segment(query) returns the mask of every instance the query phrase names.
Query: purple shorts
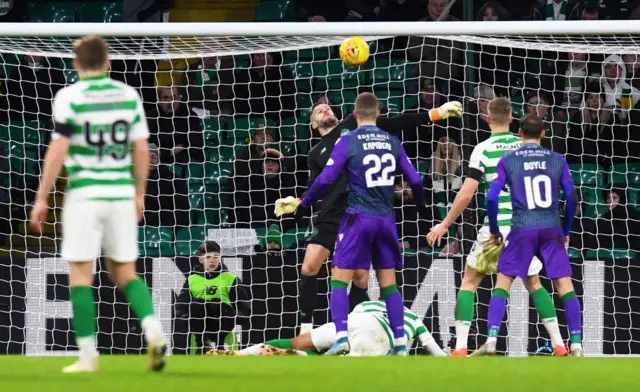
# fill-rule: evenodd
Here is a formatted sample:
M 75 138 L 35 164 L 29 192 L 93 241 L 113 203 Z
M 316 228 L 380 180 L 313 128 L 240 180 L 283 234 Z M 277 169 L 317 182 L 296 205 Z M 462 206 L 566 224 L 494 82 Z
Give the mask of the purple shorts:
M 565 246 L 565 237 L 561 228 L 541 228 L 539 229 L 530 229 L 510 232 L 505 241 L 504 247 L 501 253 L 498 264 L 498 272 L 513 277 L 527 278 L 529 266 L 533 257 L 537 256 L 544 264 L 547 278 L 554 279 L 573 276 L 568 255 Z
M 395 217 L 379 217 L 347 212 L 344 216 L 338 232 L 336 247 L 334 253 L 333 265 L 341 269 L 353 270 L 360 269 L 369 269 L 372 264 L 375 270 L 386 269 L 402 269 L 402 258 L 396 226 Z

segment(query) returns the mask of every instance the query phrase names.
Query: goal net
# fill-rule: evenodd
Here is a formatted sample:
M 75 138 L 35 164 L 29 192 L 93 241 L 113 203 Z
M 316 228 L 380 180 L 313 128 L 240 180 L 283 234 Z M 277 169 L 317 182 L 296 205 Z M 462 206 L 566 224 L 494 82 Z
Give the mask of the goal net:
M 91 32 L 107 35 L 112 52 L 112 76 L 141 90 L 151 132 L 152 165 L 144 221 L 140 223 L 138 271 L 151 287 L 155 309 L 170 340 L 173 354 L 198 353 L 205 347 L 229 348 L 295 336 L 298 323 L 298 279 L 307 239 L 313 234 L 316 210 L 279 220 L 272 214 L 276 198 L 303 195 L 308 179 L 307 154 L 320 137 L 311 130 L 310 113 L 313 102 L 327 102 L 340 120 L 351 114 L 357 94 L 372 90 L 383 103 L 383 116 L 423 113 L 452 99 L 464 102 L 464 117 L 430 124 L 403 126 L 398 133 L 411 160 L 423 175 L 430 206 L 417 212 L 408 188 L 397 178 L 396 214 L 406 268 L 397 272 L 406 306 L 419 314 L 444 348 L 454 344 L 454 308 L 466 257 L 484 217 L 484 186 L 438 248 L 428 248 L 424 235 L 445 216 L 462 184 L 473 146 L 490 137 L 485 107 L 492 97 L 509 96 L 513 106 L 513 132 L 517 132 L 519 119 L 528 112 L 536 112 L 545 120 L 545 145 L 567 157 L 581 200 L 569 248 L 577 293 L 583 306 L 584 342 L 586 355 L 640 355 L 640 272 L 636 253 L 640 245 L 640 113 L 636 108 L 640 95 L 640 65 L 636 27 L 618 26 L 618 32 L 607 23 L 568 23 L 561 29 L 547 22 L 526 24 L 475 22 L 436 24 L 381 24 L 375 28 L 354 24 L 295 24 L 164 25 L 146 24 L 143 32 L 128 24 L 70 27 L 61 38 L 60 25 L 39 24 L 0 36 L 1 71 L 4 82 L 0 130 L 0 236 L 0 353 L 22 353 L 30 355 L 67 355 L 75 352 L 68 288 L 68 264 L 60 258 L 61 216 L 67 174 L 61 176 L 49 201 L 51 209 L 43 234 L 32 232 L 27 223 L 51 129 L 51 102 L 57 90 L 78 80 L 72 64 L 74 36 Z M 104 259 L 94 264 L 100 353 L 139 353 L 143 347 L 141 328 L 123 297 L 109 280 Z M 521 283 L 515 283 L 498 350 L 514 356 L 546 352 L 547 337 Z M 240 291 L 231 298 L 218 294 L 212 281 L 188 289 L 191 274 L 214 280 L 218 272 L 203 273 L 198 248 L 207 239 L 221 244 L 224 269 L 238 278 Z M 347 36 L 365 34 L 372 53 L 366 65 L 346 68 L 338 58 L 338 46 Z M 469 346 L 473 350 L 484 341 L 492 279 L 486 279 L 479 290 Z M 321 269 L 315 324 L 328 323 L 328 266 Z M 379 290 L 371 274 L 368 297 L 378 300 Z M 567 336 L 562 310 L 558 314 Z

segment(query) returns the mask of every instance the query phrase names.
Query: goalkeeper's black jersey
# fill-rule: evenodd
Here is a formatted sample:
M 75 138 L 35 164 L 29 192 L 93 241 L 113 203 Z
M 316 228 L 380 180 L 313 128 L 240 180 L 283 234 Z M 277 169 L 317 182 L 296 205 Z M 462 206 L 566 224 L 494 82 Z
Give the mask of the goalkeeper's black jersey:
M 308 157 L 308 164 L 310 172 L 309 187 L 325 167 L 337 141 L 343 133 L 357 128 L 357 123 L 354 115 L 349 115 L 335 128 L 329 133 L 323 136 L 319 142 L 310 150 Z M 347 207 L 348 184 L 347 175 L 344 171 L 334 183 L 320 203 L 320 210 L 316 224 L 323 223 L 339 224 Z M 421 125 L 427 125 L 431 123 L 428 113 L 420 113 L 416 114 L 406 114 L 390 118 L 382 117 L 378 119 L 377 126 L 383 130 L 399 137 L 403 130 L 415 128 Z

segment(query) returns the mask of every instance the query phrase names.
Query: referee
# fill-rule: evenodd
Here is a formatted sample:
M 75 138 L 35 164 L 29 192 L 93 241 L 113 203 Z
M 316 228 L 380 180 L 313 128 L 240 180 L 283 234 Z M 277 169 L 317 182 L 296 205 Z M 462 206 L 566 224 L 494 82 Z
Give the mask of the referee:
M 300 333 L 305 333 L 313 329 L 312 319 L 317 297 L 317 276 L 324 261 L 328 259 L 334 248 L 339 226 L 346 210 L 348 190 L 346 173 L 343 172 L 321 202 L 320 209 L 315 225 L 313 234 L 309 238 L 302 267 L 302 276 L 300 284 L 300 312 L 301 324 Z M 308 164 L 310 172 L 309 188 L 322 171 L 330 157 L 334 146 L 342 134 L 357 127 L 356 119 L 352 114 L 342 121 L 338 120 L 328 104 L 318 103 L 312 107 L 311 118 L 311 127 L 320 133 L 322 139 L 309 151 Z M 459 102 L 451 101 L 427 113 L 407 114 L 391 118 L 378 118 L 377 123 L 378 127 L 394 135 L 400 135 L 404 129 L 410 129 L 436 121 L 461 115 L 462 107 Z M 351 309 L 357 304 L 367 300 L 368 271 L 364 273 L 356 273 L 350 293 Z

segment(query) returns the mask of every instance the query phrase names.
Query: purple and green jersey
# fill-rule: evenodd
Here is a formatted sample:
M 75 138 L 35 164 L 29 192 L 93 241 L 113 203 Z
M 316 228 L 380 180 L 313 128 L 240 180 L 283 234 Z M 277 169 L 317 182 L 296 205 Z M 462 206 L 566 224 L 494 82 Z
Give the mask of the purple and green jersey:
M 493 180 L 487 196 L 487 211 L 491 233 L 498 232 L 497 217 L 499 194 L 507 185 L 511 194 L 513 214 L 511 225 L 512 231 L 535 228 L 562 227 L 565 235 L 569 234 L 575 209 L 574 189 L 570 172 L 566 161 L 562 156 L 536 144 L 524 144 L 520 149 L 505 155 L 500 161 L 496 168 L 497 177 Z M 559 195 L 561 188 L 567 200 L 566 212 L 564 222 L 561 219 Z
M 554 279 L 571 276 L 571 268 L 565 246 L 565 236 L 569 235 L 575 211 L 576 203 L 571 175 L 565 159 L 560 155 L 534 143 L 530 143 L 504 156 L 496 167 L 496 177 L 491 184 L 487 197 L 487 214 L 491 233 L 496 233 L 500 230 L 498 225 L 499 193 L 508 185 L 511 194 L 513 213 L 510 232 L 505 240 L 498 264 L 498 272 L 510 276 L 527 277 L 530 262 L 535 255 L 544 262 L 547 277 Z M 564 193 L 566 201 L 564 221 L 560 216 L 560 189 Z
M 394 191 L 396 174 L 402 173 L 410 185 L 417 203 L 422 203 L 424 199 L 424 191 L 421 178 L 409 160 L 398 138 L 374 126 L 363 126 L 342 136 L 335 145 L 330 159 L 324 169 L 302 199 L 302 206 L 308 207 L 323 196 L 342 172 L 346 170 L 349 190 L 348 201 L 348 211 L 374 216 L 393 216 Z

